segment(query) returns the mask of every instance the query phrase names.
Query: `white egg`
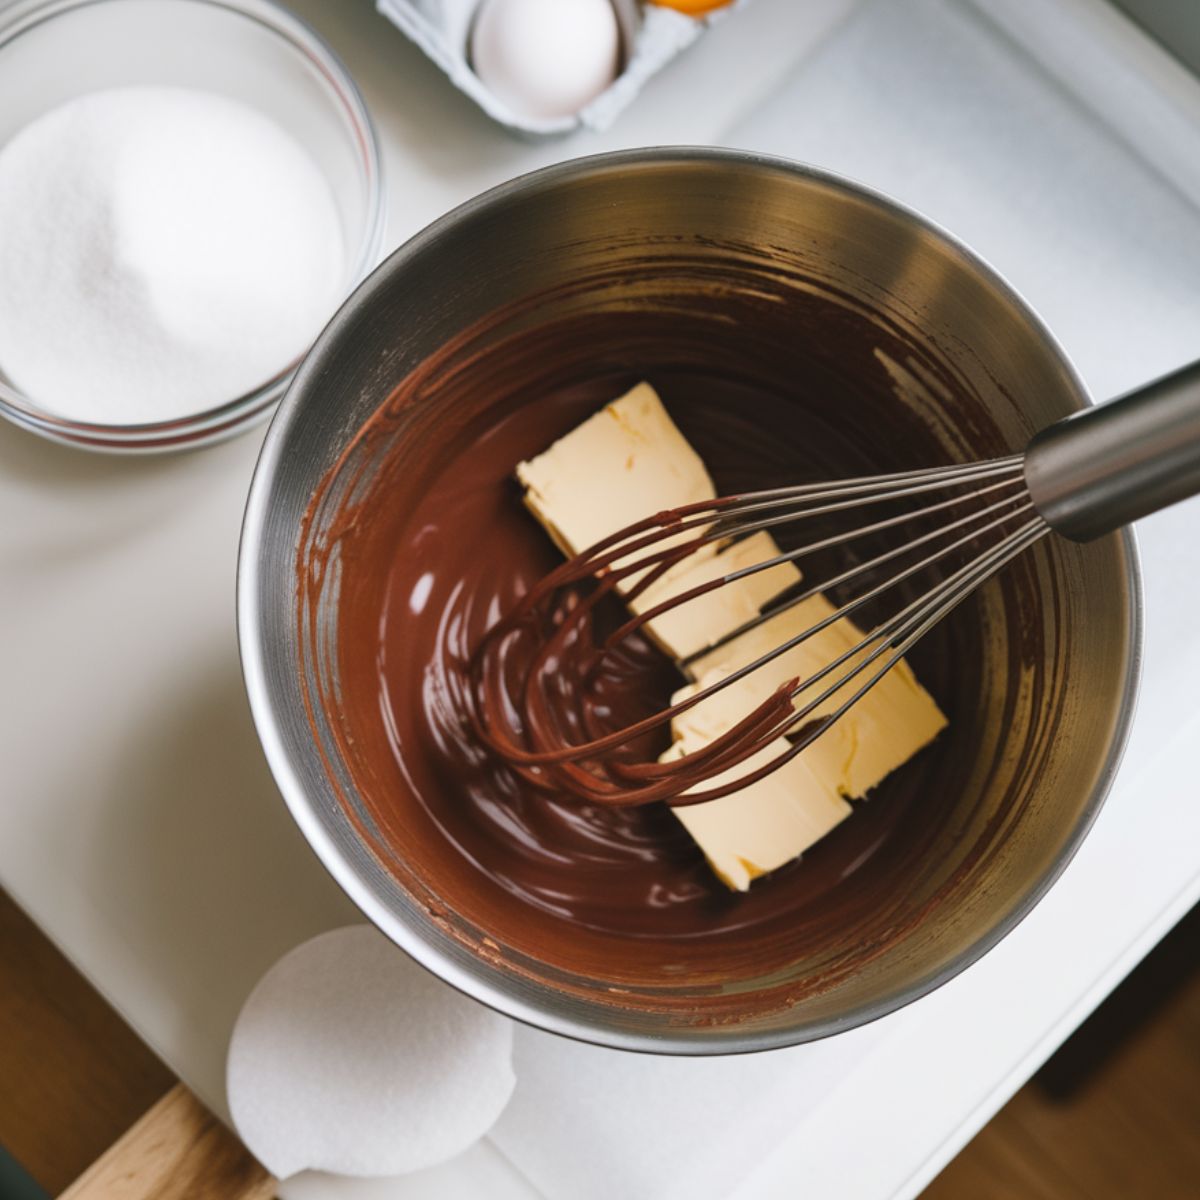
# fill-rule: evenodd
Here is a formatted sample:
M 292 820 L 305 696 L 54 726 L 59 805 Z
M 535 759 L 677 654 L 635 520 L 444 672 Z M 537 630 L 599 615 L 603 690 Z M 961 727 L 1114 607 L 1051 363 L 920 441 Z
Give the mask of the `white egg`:
M 281 1180 L 307 1167 L 358 1176 L 393 1176 L 435 1165 L 463 1151 L 485 1134 L 506 1106 L 514 1087 L 512 1022 L 455 991 L 414 962 L 371 926 L 337 928 L 302 944 L 280 959 L 257 984 L 237 1019 L 228 1055 L 227 1088 L 230 1113 L 245 1145 Z
M 471 60 L 475 72 L 492 93 L 518 115 L 535 119 L 571 116 L 607 88 L 617 75 L 621 37 L 611 0 L 482 0 L 471 31 Z

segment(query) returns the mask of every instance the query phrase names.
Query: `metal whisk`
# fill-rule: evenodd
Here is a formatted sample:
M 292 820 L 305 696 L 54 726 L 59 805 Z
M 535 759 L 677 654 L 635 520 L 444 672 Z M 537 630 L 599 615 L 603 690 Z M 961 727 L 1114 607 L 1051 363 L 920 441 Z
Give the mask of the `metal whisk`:
M 708 801 L 741 789 L 795 757 L 865 695 L 933 626 L 1004 566 L 1051 532 L 1080 542 L 1092 539 L 1200 491 L 1200 367 L 1198 363 L 1124 398 L 1075 415 L 1036 434 L 1024 453 L 985 462 L 746 493 L 655 514 L 603 540 L 553 571 L 492 628 L 470 662 L 475 727 L 483 742 L 526 780 L 588 802 L 627 806 L 665 800 L 679 806 Z M 854 594 L 810 627 L 682 700 L 615 730 L 606 728 L 602 683 L 629 647 L 631 635 L 662 614 L 756 573 L 840 549 L 854 563 L 827 579 L 808 581 L 701 653 L 707 654 L 819 593 Z M 840 620 L 893 605 L 864 631 L 859 641 L 806 678 L 789 678 L 724 734 L 670 762 L 638 761 L 639 740 Z M 786 526 L 800 532 L 802 545 L 675 594 L 639 612 L 603 638 L 596 633 L 596 607 L 614 592 L 633 603 L 699 549 Z M 783 738 L 789 748 L 731 780 L 727 774 Z M 829 528 L 853 514 L 863 522 Z M 804 541 L 804 526 L 820 532 Z

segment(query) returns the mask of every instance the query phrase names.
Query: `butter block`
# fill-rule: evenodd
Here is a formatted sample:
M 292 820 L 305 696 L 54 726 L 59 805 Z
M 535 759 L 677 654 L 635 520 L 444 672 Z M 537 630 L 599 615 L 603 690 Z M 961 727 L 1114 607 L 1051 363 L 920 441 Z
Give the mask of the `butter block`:
M 701 849 L 715 874 L 732 890 L 746 891 L 754 879 L 787 864 L 818 841 L 852 812 L 851 806 L 814 773 L 803 753 L 779 769 L 733 794 L 703 803 L 671 809 Z M 788 749 L 787 739 L 779 739 L 738 765 L 702 784 L 704 790 L 743 776 L 764 765 Z M 703 742 L 677 741 L 661 756 L 660 761 L 672 761 Z
M 802 757 L 814 751 L 813 766 L 827 778 L 836 776 L 839 793 L 850 798 L 861 798 L 936 738 L 949 723 L 932 696 L 921 686 L 906 660 L 901 659 L 825 734 L 804 751 Z M 829 761 L 836 754 L 837 762 Z
M 609 535 L 658 512 L 716 497 L 715 489 L 705 465 L 671 419 L 651 385 L 642 383 L 605 407 L 533 459 L 518 464 L 515 474 L 525 489 L 525 503 L 567 557 L 578 554 Z
M 948 722 L 902 660 L 838 721 L 785 766 L 726 798 L 673 810 L 705 854 L 716 875 L 733 890 L 747 891 L 752 880 L 796 858 L 852 812 L 848 800 L 862 797 L 938 735 Z M 716 498 L 714 485 L 702 461 L 676 427 L 653 389 L 643 382 L 516 470 L 529 508 L 564 553 L 573 556 L 616 531 L 661 511 Z M 833 604 L 819 593 L 787 608 L 718 648 L 714 644 L 751 620 L 802 577 L 793 563 L 786 562 L 723 586 L 647 622 L 646 633 L 675 661 L 697 658 L 686 668 L 693 681 L 672 699 L 685 699 L 837 613 Z M 869 651 L 855 649 L 863 636 L 849 619 L 837 618 L 821 631 L 672 721 L 673 744 L 659 761 L 670 761 L 726 732 L 787 680 L 810 678 L 845 653 L 849 660 L 794 701 L 798 711 Z M 736 543 L 704 546 L 627 603 L 636 614 L 700 585 L 777 556 L 779 548 L 766 530 Z M 701 788 L 740 778 L 784 752 L 790 743 L 782 738 Z M 856 680 L 822 702 L 810 716 L 828 715 L 864 681 Z M 627 595 L 637 580 L 631 576 L 620 588 Z
M 536 458 L 517 465 L 517 478 L 526 487 L 525 503 L 566 555 L 578 553 L 622 528 L 657 512 L 716 497 L 707 469 L 670 418 L 653 388 L 644 382 L 601 410 Z M 685 603 L 647 624 L 646 632 L 668 656 L 682 660 L 706 648 L 756 616 L 762 606 L 798 581 L 801 575 L 792 563 L 785 562 Z M 629 604 L 638 614 L 701 584 L 779 555 L 779 547 L 765 530 L 724 547 L 706 545 L 678 564 Z M 629 592 L 639 576 L 624 581 L 619 590 Z M 676 539 L 666 538 L 659 545 L 667 547 Z
M 667 655 L 680 661 L 702 651 L 755 617 L 767 603 L 798 582 L 802 576 L 790 560 L 717 588 L 704 595 L 685 602 L 653 619 L 644 628 Z M 670 573 L 629 602 L 634 613 L 644 613 L 656 605 L 703 584 L 773 558 L 781 552 L 768 532 L 760 531 L 707 557 L 691 556 L 675 572 Z
M 860 798 L 930 742 L 948 725 L 945 717 L 903 658 L 826 732 L 814 741 L 801 756 L 830 787 L 847 798 Z M 674 719 L 672 727 L 675 738 L 705 742 L 725 732 L 789 679 L 809 677 L 860 642 L 862 634 L 847 617 L 840 620 Z M 693 664 L 697 682 L 682 689 L 672 699 L 677 703 L 794 637 L 836 610 L 824 596 L 818 595 L 789 608 Z M 819 705 L 810 716 L 815 719 L 831 712 L 882 664 L 882 658 Z M 796 697 L 794 705 L 798 711 L 836 678 L 833 674 Z M 838 677 L 868 651 L 861 652 L 837 669 Z

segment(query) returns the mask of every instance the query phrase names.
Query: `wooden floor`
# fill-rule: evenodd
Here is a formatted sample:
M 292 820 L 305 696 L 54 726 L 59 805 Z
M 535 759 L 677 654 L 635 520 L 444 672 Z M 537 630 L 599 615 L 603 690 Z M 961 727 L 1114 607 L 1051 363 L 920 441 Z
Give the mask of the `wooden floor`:
M 49 1194 L 57 1195 L 172 1086 L 174 1077 L 4 893 L 0 893 L 0 1082 L 0 1143 Z
M 997 1116 L 928 1189 L 921 1200 L 1191 1200 L 1200 1197 L 1200 910 L 1193 912 L 1033 1080 Z M 59 1193 L 172 1086 L 173 1077 L 6 896 L 0 895 L 0 1143 L 51 1196 Z
M 1186 918 L 924 1192 L 922 1200 L 1198 1200 L 1200 1196 L 1200 908 Z

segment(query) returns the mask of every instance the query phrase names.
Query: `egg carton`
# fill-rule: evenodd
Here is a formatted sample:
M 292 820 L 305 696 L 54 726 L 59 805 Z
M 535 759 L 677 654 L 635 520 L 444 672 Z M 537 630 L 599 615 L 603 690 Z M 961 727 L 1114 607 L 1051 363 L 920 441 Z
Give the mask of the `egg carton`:
M 573 115 L 550 118 L 527 117 L 517 113 L 483 84 L 470 65 L 468 46 L 473 18 L 482 0 L 377 0 L 377 10 L 393 22 L 445 72 L 453 83 L 499 123 L 519 135 L 534 138 L 560 136 L 582 128 L 600 131 L 608 128 L 623 109 L 631 103 L 648 79 L 703 33 L 708 26 L 745 0 L 701 17 L 692 17 L 669 8 L 631 0 L 612 0 L 620 31 L 623 67 L 619 75 L 606 90 Z

